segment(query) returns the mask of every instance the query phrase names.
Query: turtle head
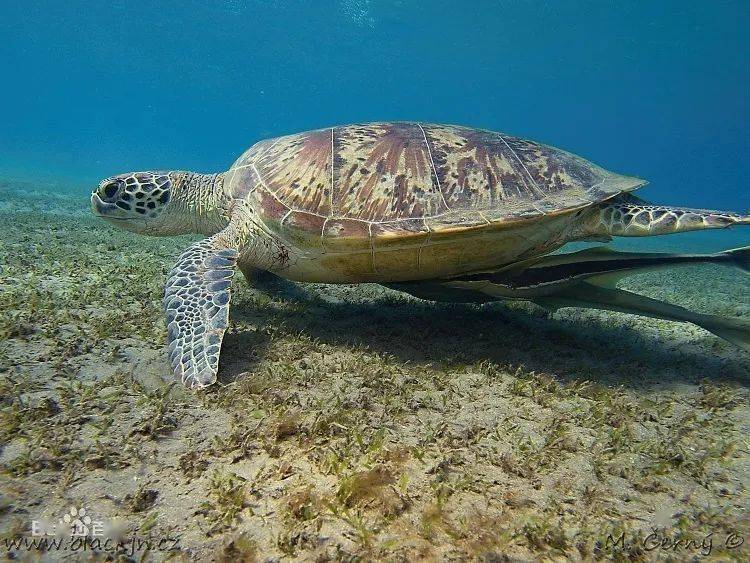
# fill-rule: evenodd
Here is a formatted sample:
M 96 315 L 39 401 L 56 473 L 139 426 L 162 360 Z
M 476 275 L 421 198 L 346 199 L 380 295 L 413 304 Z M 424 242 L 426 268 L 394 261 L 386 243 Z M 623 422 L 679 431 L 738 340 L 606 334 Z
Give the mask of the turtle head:
M 163 172 L 137 172 L 113 176 L 103 180 L 91 195 L 91 206 L 94 213 L 115 225 L 131 232 L 156 236 L 178 235 L 192 233 L 212 234 L 224 228 L 228 222 L 228 200 L 223 189 L 223 174 L 204 174 L 182 171 Z
M 128 231 L 145 234 L 173 234 L 173 221 L 168 212 L 173 197 L 176 180 L 170 172 L 135 172 L 110 177 L 103 180 L 91 195 L 92 210 L 95 214 Z

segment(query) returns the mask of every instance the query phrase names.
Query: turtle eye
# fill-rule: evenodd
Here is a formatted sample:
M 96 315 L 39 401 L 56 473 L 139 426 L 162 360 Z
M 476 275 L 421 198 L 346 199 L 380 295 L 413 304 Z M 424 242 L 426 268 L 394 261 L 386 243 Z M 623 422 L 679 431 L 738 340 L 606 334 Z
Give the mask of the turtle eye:
M 124 182 L 118 179 L 113 181 L 106 184 L 101 191 L 102 199 L 110 203 L 116 201 L 117 196 L 120 191 L 124 186 Z

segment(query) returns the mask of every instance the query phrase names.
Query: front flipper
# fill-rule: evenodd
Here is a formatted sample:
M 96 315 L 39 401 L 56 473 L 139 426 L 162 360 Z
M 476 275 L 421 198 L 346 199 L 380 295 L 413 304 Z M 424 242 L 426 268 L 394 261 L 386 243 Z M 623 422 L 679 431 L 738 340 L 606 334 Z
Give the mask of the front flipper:
M 189 388 L 203 388 L 215 382 L 217 377 L 220 349 L 223 336 L 228 326 L 231 279 L 235 272 L 238 252 L 225 232 L 221 232 L 194 244 L 184 251 L 170 273 L 165 286 L 164 306 L 167 318 L 169 350 L 171 365 L 175 375 Z

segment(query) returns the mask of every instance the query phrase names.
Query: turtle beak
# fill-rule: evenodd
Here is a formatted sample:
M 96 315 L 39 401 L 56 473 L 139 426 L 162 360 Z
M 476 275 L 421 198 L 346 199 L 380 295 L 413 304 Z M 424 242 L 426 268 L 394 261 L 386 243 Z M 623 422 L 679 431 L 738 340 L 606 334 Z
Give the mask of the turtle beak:
M 115 211 L 117 208 L 116 204 L 104 202 L 100 197 L 97 192 L 93 192 L 91 198 L 91 204 L 92 212 L 99 216 L 105 217 Z
M 97 192 L 93 192 L 91 198 L 91 207 L 93 214 L 111 221 L 113 220 L 120 221 L 130 221 L 134 219 L 128 212 L 120 208 L 115 204 L 104 201 Z

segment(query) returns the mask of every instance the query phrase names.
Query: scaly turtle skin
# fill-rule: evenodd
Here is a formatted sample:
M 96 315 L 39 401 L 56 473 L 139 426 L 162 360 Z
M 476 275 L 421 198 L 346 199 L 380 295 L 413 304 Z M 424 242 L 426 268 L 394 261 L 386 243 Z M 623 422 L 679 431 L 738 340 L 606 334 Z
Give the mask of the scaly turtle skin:
M 552 267 L 543 258 L 568 242 L 578 240 L 608 240 L 612 236 L 645 236 L 750 223 L 750 215 L 653 206 L 629 194 L 646 181 L 609 172 L 569 152 L 501 133 L 454 126 L 401 122 L 340 126 L 260 141 L 244 153 L 226 173 L 209 175 L 184 172 L 143 172 L 114 176 L 102 181 L 91 197 L 94 212 L 122 228 L 154 236 L 198 232 L 209 237 L 185 250 L 170 274 L 165 293 L 171 362 L 177 376 L 192 387 L 202 387 L 215 382 L 221 341 L 228 324 L 231 279 L 237 266 L 249 277 L 251 269 L 266 269 L 293 281 L 335 283 L 379 282 L 425 298 L 479 301 L 514 298 L 530 299 L 546 306 L 583 306 L 625 310 L 697 323 L 743 346 L 748 345 L 743 327 L 733 329 L 740 337 L 728 336 L 710 322 L 646 308 L 642 302 L 590 285 L 606 273 L 638 270 L 694 261 L 724 262 L 747 268 L 745 251 L 720 256 L 652 258 L 645 261 L 617 255 L 604 262 L 579 253 Z M 528 281 L 541 272 L 546 276 L 543 284 Z M 629 302 L 615 308 L 611 299 Z

